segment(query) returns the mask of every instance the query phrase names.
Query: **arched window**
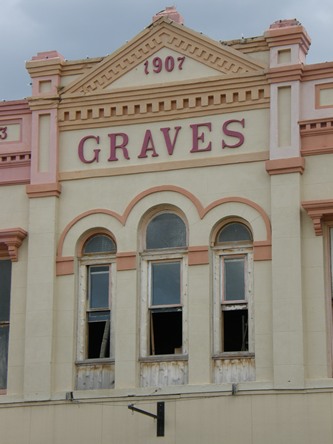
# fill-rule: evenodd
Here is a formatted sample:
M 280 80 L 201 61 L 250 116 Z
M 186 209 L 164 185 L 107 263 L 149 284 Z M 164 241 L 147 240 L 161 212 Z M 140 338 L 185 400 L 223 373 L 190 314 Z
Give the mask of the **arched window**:
M 143 274 L 143 291 L 148 309 L 143 315 L 143 329 L 146 333 L 146 338 L 142 337 L 142 355 L 153 355 L 184 354 L 186 349 L 186 334 L 184 338 L 184 324 L 183 320 L 184 314 L 185 284 L 184 278 L 185 270 L 185 256 L 187 245 L 187 233 L 186 226 L 182 218 L 174 212 L 167 211 L 156 214 L 146 225 L 144 251 L 142 256 Z
M 252 348 L 251 344 L 252 338 L 251 308 L 252 302 L 252 247 L 253 241 L 251 232 L 247 225 L 238 221 L 233 221 L 224 225 L 217 233 L 214 250 L 215 250 L 215 262 L 218 287 L 215 292 L 215 319 L 216 327 L 214 331 L 218 332 L 215 341 L 215 353 L 228 352 L 248 352 Z
M 80 259 L 80 312 L 79 327 L 81 330 L 79 337 L 78 355 L 79 360 L 110 358 L 113 356 L 113 349 L 112 332 L 113 328 L 112 317 L 112 305 L 113 295 L 112 286 L 114 270 L 116 249 L 116 245 L 112 238 L 104 234 L 96 234 L 86 240 L 83 246 Z

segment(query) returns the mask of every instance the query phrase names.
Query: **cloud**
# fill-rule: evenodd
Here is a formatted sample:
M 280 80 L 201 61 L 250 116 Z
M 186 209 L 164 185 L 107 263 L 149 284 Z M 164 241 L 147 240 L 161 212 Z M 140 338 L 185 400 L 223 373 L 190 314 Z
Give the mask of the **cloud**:
M 29 81 L 24 66 L 24 61 L 41 51 L 58 50 L 66 59 L 76 59 L 101 56 L 112 53 L 150 24 L 155 13 L 164 9 L 168 3 L 164 0 L 146 0 L 142 3 L 135 0 L 59 0 L 51 2 L 44 0 L 1 0 L 0 31 L 2 68 L 0 74 L 0 98 L 15 99 L 31 94 L 27 85 Z M 177 0 L 176 6 L 185 19 L 185 25 L 216 40 L 228 40 L 261 35 L 276 20 L 288 18 L 296 18 L 304 25 L 312 39 L 311 50 L 307 60 L 310 63 L 328 60 L 333 60 L 332 34 L 333 12 L 333 0 L 322 0 L 314 5 L 312 0 L 281 0 L 274 2 L 263 0 L 234 0 L 227 4 L 219 0 Z

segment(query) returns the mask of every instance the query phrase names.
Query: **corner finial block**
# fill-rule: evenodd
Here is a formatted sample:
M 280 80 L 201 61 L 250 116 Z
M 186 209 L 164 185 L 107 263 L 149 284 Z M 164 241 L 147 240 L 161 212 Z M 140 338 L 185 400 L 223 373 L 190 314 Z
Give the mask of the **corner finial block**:
M 159 12 L 153 16 L 153 22 L 154 22 L 162 17 L 165 17 L 181 25 L 184 24 L 184 20 L 180 13 L 177 10 L 175 6 L 168 6 L 165 8 L 166 9 Z

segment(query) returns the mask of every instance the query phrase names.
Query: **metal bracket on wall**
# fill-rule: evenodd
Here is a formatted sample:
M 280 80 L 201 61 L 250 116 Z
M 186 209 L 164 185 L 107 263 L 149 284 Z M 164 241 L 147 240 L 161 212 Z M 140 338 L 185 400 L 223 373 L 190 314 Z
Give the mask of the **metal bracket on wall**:
M 164 436 L 165 416 L 165 403 L 163 402 L 157 402 L 157 414 L 154 414 L 143 410 L 136 407 L 132 404 L 128 405 L 128 409 L 151 417 L 157 420 L 157 436 Z

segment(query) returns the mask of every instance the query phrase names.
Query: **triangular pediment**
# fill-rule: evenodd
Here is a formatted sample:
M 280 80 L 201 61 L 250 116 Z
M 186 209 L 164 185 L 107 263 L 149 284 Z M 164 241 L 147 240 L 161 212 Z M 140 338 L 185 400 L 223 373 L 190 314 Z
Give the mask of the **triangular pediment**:
M 114 53 L 106 57 L 86 74 L 83 75 L 64 89 L 61 94 L 68 95 L 105 93 L 116 88 L 134 88 L 143 85 L 163 83 L 176 81 L 180 82 L 212 76 L 219 76 L 234 77 L 262 73 L 265 67 L 242 53 L 193 31 L 166 18 L 162 18 L 152 24 L 133 39 Z

